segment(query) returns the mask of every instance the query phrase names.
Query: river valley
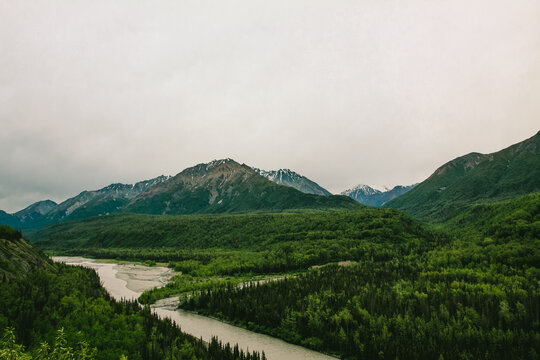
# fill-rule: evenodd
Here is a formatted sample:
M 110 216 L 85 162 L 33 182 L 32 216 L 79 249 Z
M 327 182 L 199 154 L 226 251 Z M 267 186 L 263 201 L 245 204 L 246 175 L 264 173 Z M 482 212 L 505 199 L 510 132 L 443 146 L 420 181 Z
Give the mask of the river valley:
M 177 309 L 178 298 L 161 299 L 152 306 L 153 311 L 160 316 L 170 318 L 178 324 L 183 331 L 208 342 L 212 336 L 217 336 L 223 343 L 238 344 L 241 349 L 252 351 L 264 351 L 269 360 L 296 360 L 300 359 L 327 360 L 336 358 L 288 343 L 276 338 L 237 327 L 218 320 Z M 137 299 L 143 291 L 158 286 L 164 286 L 174 273 L 171 269 L 164 267 L 150 267 L 139 265 L 127 264 L 102 263 L 97 260 L 79 257 L 53 257 L 54 261 L 63 262 L 67 264 L 88 267 L 96 270 L 105 289 L 116 299 Z

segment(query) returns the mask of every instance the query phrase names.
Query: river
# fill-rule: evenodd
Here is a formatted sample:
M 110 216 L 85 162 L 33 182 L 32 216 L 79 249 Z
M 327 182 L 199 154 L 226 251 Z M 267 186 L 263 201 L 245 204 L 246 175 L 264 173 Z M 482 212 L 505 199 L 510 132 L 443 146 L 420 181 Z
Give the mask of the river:
M 170 298 L 156 302 L 152 307 L 153 311 L 160 316 L 170 318 L 178 324 L 184 332 L 207 341 L 216 336 L 224 343 L 238 344 L 240 348 L 246 351 L 264 351 L 268 360 L 335 360 L 336 358 L 285 342 L 279 339 L 240 328 L 208 317 L 202 316 L 176 308 L 178 303 L 178 298 Z M 137 299 L 143 291 L 158 286 L 163 286 L 174 274 L 172 270 L 164 267 L 150 267 L 132 264 L 101 263 L 96 260 L 79 257 L 53 257 L 54 261 L 63 262 L 70 265 L 76 265 L 88 267 L 96 270 L 105 289 L 116 299 Z

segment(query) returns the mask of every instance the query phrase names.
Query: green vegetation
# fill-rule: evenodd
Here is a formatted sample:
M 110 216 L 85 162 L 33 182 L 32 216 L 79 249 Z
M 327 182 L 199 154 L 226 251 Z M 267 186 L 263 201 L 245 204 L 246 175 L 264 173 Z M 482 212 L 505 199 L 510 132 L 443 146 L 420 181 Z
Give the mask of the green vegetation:
M 8 226 L 0 226 L 0 280 L 5 281 L 17 277 L 23 276 L 34 270 L 40 269 L 45 270 L 49 270 L 53 267 L 51 261 L 43 255 L 42 251 L 33 246 L 23 239 L 20 232 Z
M 388 209 L 366 209 L 358 211 L 325 213 L 317 212 L 298 213 L 191 216 L 119 215 L 56 225 L 33 234 L 43 247 L 67 254 L 81 254 L 93 257 L 129 259 L 165 262 L 179 272 L 166 287 L 145 292 L 139 300 L 146 304 L 161 298 L 181 294 L 183 308 L 218 317 L 256 331 L 267 333 L 321 351 L 335 353 L 346 359 L 506 359 L 536 359 L 540 353 L 540 301 L 539 292 L 540 270 L 540 194 L 536 193 L 512 200 L 463 206 L 459 215 L 429 230 L 401 212 Z M 346 267 L 330 265 L 314 269 L 314 265 L 326 264 L 350 259 L 354 264 Z M 247 281 L 253 282 L 250 286 L 237 286 Z
M 24 346 L 16 343 L 15 331 L 11 328 L 6 328 L 3 336 L 0 340 L 0 358 L 8 360 L 91 360 L 96 358 L 97 348 L 90 349 L 87 343 L 81 342 L 74 348 L 69 345 L 65 337 L 63 329 L 58 330 L 58 334 L 52 347 L 46 342 L 42 342 L 38 348 L 31 352 L 26 352 Z
M 487 155 L 472 153 L 456 159 L 442 166 L 426 180 L 407 193 L 387 203 L 384 207 L 401 209 L 423 220 L 434 222 L 443 222 L 459 215 L 463 208 L 468 205 L 481 202 L 485 203 L 511 199 L 531 193 L 540 191 L 540 132 L 533 137 L 496 153 Z
M 366 208 L 358 211 L 261 214 L 218 215 L 210 216 L 193 215 L 187 216 L 121 215 L 93 218 L 85 220 L 67 222 L 50 226 L 36 232 L 25 234 L 32 241 L 47 250 L 57 250 L 80 249 L 80 254 L 89 249 L 105 249 L 116 248 L 133 249 L 135 255 L 140 247 L 154 250 L 156 254 L 155 260 L 161 260 L 160 253 L 162 247 L 170 247 L 178 250 L 218 248 L 229 249 L 264 249 L 268 246 L 288 242 L 298 244 L 328 240 L 333 242 L 369 240 L 400 244 L 427 234 L 420 224 L 399 211 L 389 209 L 383 210 Z M 174 260 L 164 255 L 163 259 L 167 261 Z
M 54 264 L 54 271 L 35 271 L 27 275 L 0 282 L 0 328 L 11 327 L 15 329 L 16 337 L 34 358 L 44 351 L 43 343 L 56 344 L 52 348 L 53 354 L 58 344 L 58 329 L 62 329 L 62 344 L 79 344 L 71 357 L 55 357 L 59 359 L 81 358 L 74 355 L 86 349 L 93 354 L 95 350 L 95 359 L 120 359 L 123 355 L 131 359 L 263 359 L 265 355 L 236 353 L 229 347 L 225 347 L 214 338 L 209 347 L 201 341 L 183 333 L 169 320 L 161 320 L 151 313 L 148 307 L 142 308 L 135 302 L 118 302 L 112 299 L 101 286 L 97 274 L 92 270 L 60 264 Z M 24 349 L 13 342 L 12 332 L 8 331 L 8 340 L 0 343 L 0 351 L 13 351 L 25 353 Z M 67 345 L 60 346 L 65 350 Z
M 232 287 L 204 292 L 189 299 L 181 307 L 223 318 L 254 330 L 268 333 L 317 350 L 335 352 L 348 359 L 393 359 L 397 357 L 409 359 L 453 359 L 534 359 L 540 350 L 537 277 L 522 271 L 512 271 L 506 276 L 495 270 L 471 266 L 463 268 L 442 267 L 436 264 L 445 258 L 430 257 L 426 266 L 413 258 L 402 261 L 368 262 L 348 267 L 326 267 L 296 278 L 238 289 Z M 469 254 L 453 254 L 458 261 Z
M 0 239 L 0 329 L 6 329 L 0 343 L 0 359 L 127 359 L 171 359 L 246 359 L 259 360 L 265 358 L 264 354 L 253 353 L 247 354 L 222 344 L 216 338 L 207 344 L 181 332 L 170 320 L 161 320 L 151 313 L 149 307 L 141 308 L 137 302 L 117 302 L 101 287 L 99 278 L 93 270 L 53 263 L 40 251 L 20 237 L 20 232 L 8 227 L 0 227 L 0 236 L 8 239 Z
M 169 263 L 177 271 L 182 271 L 166 287 L 145 292 L 139 300 L 144 303 L 152 303 L 157 299 L 192 291 L 237 284 L 247 281 L 275 277 L 291 271 L 298 272 L 315 265 L 344 260 L 357 261 L 371 256 L 384 257 L 389 248 L 403 253 L 424 247 L 431 247 L 448 240 L 444 237 L 435 240 L 433 235 L 404 214 L 394 210 L 366 209 L 352 212 L 198 216 L 172 216 L 122 215 L 61 224 L 44 229 L 35 235 L 42 247 L 67 255 L 83 255 L 96 258 L 150 260 Z
M 432 244 L 407 249 L 390 243 L 385 247 L 374 248 L 372 253 L 349 267 L 328 266 L 284 280 L 238 288 L 230 286 L 205 290 L 185 299 L 181 307 L 222 318 L 253 330 L 263 332 L 318 350 L 336 353 L 347 359 L 441 359 L 538 359 L 540 352 L 540 268 L 540 194 L 533 194 L 511 202 L 471 207 L 453 226 L 460 229 L 460 238 L 447 243 Z M 476 230 L 467 235 L 470 229 Z
M 4 225 L 0 225 L 0 239 L 2 239 L 11 240 L 11 241 L 20 239 L 22 236 L 21 232 L 9 226 Z
M 253 281 L 265 281 L 268 279 L 274 279 L 276 275 L 267 275 L 258 276 L 250 275 L 226 276 L 204 276 L 178 275 L 174 276 L 166 286 L 161 288 L 156 288 L 146 291 L 139 297 L 138 301 L 143 304 L 151 304 L 160 299 L 166 298 L 179 295 L 191 295 L 196 292 L 209 289 L 225 288 Z
M 489 242 L 491 238 L 508 238 L 512 235 L 515 240 L 523 241 L 527 240 L 532 241 L 540 237 L 540 219 L 538 215 L 540 212 L 540 192 L 538 192 L 514 199 L 495 203 L 479 204 L 470 205 L 463 208 L 460 214 L 447 221 L 441 227 L 461 238 L 469 239 L 477 241 L 485 241 Z

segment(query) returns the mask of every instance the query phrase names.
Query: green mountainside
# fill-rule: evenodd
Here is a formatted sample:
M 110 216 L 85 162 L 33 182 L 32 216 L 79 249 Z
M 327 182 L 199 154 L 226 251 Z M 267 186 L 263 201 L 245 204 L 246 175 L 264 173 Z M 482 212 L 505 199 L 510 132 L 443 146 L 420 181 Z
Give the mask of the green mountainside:
M 535 241 L 540 246 L 540 203 L 540 192 L 513 199 L 492 203 L 473 204 L 463 208 L 459 214 L 446 222 L 444 228 L 459 238 L 490 242 L 495 238 L 508 240 L 531 241 Z
M 358 209 L 362 206 L 344 196 L 323 196 L 303 193 L 293 188 L 276 184 L 260 175 L 247 165 L 240 164 L 230 159 L 224 159 L 202 164 L 186 169 L 172 178 L 153 187 L 135 198 L 122 211 L 129 212 L 152 214 L 176 214 L 231 213 L 259 211 L 280 211 L 292 209 Z
M 426 233 L 420 224 L 401 212 L 394 210 L 365 209 L 356 211 L 256 214 L 168 216 L 131 214 L 102 217 L 56 224 L 29 234 L 31 240 L 44 249 L 63 250 L 81 248 L 154 248 L 168 247 L 182 249 L 228 248 L 235 249 L 262 248 L 275 243 L 288 242 L 299 244 L 306 241 L 313 242 L 326 239 L 359 241 L 367 238 L 383 242 L 401 243 L 410 238 L 426 237 Z
M 438 169 L 426 180 L 407 193 L 389 202 L 383 206 L 403 210 L 421 219 L 438 222 L 447 220 L 458 214 L 464 206 L 475 203 L 505 200 L 540 191 L 540 132 L 531 138 L 495 153 L 487 154 L 472 153 L 458 158 L 445 164 Z
M 20 232 L 8 226 L 0 225 L 0 280 L 5 281 L 15 278 L 25 276 L 33 271 L 40 270 L 51 270 L 53 266 L 49 258 L 42 253 L 43 252 L 23 239 Z

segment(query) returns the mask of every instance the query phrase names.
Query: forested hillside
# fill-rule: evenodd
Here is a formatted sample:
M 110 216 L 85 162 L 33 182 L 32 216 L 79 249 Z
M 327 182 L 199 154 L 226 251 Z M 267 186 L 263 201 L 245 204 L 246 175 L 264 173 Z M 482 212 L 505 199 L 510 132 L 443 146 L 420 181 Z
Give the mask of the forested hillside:
M 540 296 L 538 284 L 540 280 L 540 225 L 539 196 L 535 194 L 511 203 L 472 208 L 470 212 L 478 214 L 475 220 L 468 223 L 468 227 L 480 226 L 472 237 L 458 238 L 448 243 L 407 249 L 391 246 L 373 249 L 370 255 L 349 266 L 328 266 L 279 281 L 254 284 L 240 288 L 231 286 L 200 292 L 186 299 L 180 307 L 225 319 L 254 330 L 264 332 L 317 350 L 334 352 L 346 359 L 538 359 L 540 352 Z
M 34 235 L 34 239 L 43 248 L 67 255 L 83 255 L 94 257 L 165 262 L 183 274 L 177 276 L 165 287 L 144 293 L 140 301 L 147 303 L 157 299 L 205 287 L 246 281 L 253 277 L 290 272 L 304 271 L 310 267 L 336 261 L 357 261 L 377 257 L 386 257 L 386 251 L 404 252 L 429 248 L 450 240 L 445 236 L 438 237 L 405 214 L 396 210 L 367 208 L 363 210 L 350 212 L 234 215 L 204 216 L 167 216 L 127 215 L 99 218 L 56 225 L 42 230 Z
M 118 302 L 112 299 L 100 284 L 100 280 L 94 270 L 53 263 L 29 244 L 18 238 L 16 230 L 2 227 L 0 232 L 2 268 L 9 275 L 0 277 L 0 333 L 4 333 L 0 345 L 0 357 L 10 359 L 121 359 L 123 355 L 131 359 L 264 359 L 264 354 L 245 354 L 225 347 L 215 340 L 208 346 L 201 341 L 182 333 L 179 328 L 167 320 L 161 320 L 151 313 L 149 308 L 142 308 L 135 302 Z M 14 257 L 12 243 L 20 244 Z M 36 266 L 19 268 L 20 264 L 31 264 Z
M 421 219 L 434 222 L 443 222 L 459 214 L 464 206 L 481 202 L 485 203 L 511 199 L 531 193 L 540 191 L 540 132 L 531 138 L 500 151 L 492 154 L 486 154 L 472 153 L 449 162 L 438 169 L 426 180 L 407 193 L 387 203 L 385 207 L 401 209 Z
M 33 271 L 40 270 L 52 270 L 53 266 L 51 260 L 42 253 L 43 252 L 23 239 L 20 232 L 8 226 L 0 225 L 0 279 L 6 281 L 18 277 L 25 276 Z
M 514 199 L 492 203 L 480 204 L 475 204 L 464 207 L 459 214 L 446 222 L 440 227 L 462 239 L 478 240 L 488 242 L 494 239 L 503 237 L 509 240 L 524 241 L 532 241 L 540 239 L 540 192 L 538 192 Z
M 271 244 L 292 241 L 296 242 L 332 239 L 337 241 L 341 239 L 356 240 L 368 239 L 399 243 L 411 237 L 424 236 L 425 232 L 419 223 L 401 212 L 389 209 L 366 209 L 358 211 L 252 214 L 201 216 L 196 215 L 186 216 L 122 215 L 94 218 L 86 220 L 61 223 L 27 235 L 43 249 L 60 250 L 80 248 L 150 248 L 173 247 L 179 249 L 201 249 L 218 247 L 223 248 L 241 249 L 263 247 Z

